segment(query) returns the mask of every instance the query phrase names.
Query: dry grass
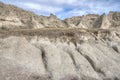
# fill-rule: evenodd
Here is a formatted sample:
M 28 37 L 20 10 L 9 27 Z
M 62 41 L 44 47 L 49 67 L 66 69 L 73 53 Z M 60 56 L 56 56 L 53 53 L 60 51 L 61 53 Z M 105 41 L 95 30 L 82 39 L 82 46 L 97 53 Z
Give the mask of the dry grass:
M 35 36 L 39 36 L 54 37 L 66 36 L 69 37 L 75 37 L 79 34 L 84 33 L 94 33 L 95 34 L 99 32 L 104 33 L 106 33 L 110 31 L 111 30 L 99 29 L 91 29 L 77 28 L 41 28 L 39 29 L 26 29 L 12 30 L 8 30 L 2 29 L 0 30 L 0 34 L 9 36 L 10 35 L 19 36 L 20 35 L 33 36 L 37 35 Z
M 98 32 L 99 33 L 105 34 L 110 32 L 112 30 L 97 29 L 91 29 L 77 28 L 42 28 L 38 29 L 26 29 L 12 30 L 4 30 L 6 29 L 0 30 L 0 37 L 4 38 L 10 36 L 23 36 L 29 38 L 33 36 L 35 36 L 48 37 L 50 39 L 56 39 L 58 38 L 65 41 L 68 40 L 76 45 L 76 42 L 81 43 L 81 41 L 80 36 L 83 35 L 91 35 L 91 33 L 92 33 L 97 36 Z

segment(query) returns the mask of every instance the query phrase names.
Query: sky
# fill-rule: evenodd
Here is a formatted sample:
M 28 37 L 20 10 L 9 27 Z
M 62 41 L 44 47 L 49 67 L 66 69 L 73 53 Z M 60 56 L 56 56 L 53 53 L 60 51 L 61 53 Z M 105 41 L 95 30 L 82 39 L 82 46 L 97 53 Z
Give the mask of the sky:
M 12 4 L 22 8 L 28 10 L 32 11 L 39 15 L 42 15 L 49 16 L 51 12 L 52 13 L 55 14 L 57 17 L 63 19 L 68 18 L 74 16 L 80 16 L 88 14 L 100 14 L 100 15 L 104 13 L 108 14 L 110 10 L 111 11 L 116 11 L 120 12 L 120 0 L 0 0 L 0 1 L 8 4 Z

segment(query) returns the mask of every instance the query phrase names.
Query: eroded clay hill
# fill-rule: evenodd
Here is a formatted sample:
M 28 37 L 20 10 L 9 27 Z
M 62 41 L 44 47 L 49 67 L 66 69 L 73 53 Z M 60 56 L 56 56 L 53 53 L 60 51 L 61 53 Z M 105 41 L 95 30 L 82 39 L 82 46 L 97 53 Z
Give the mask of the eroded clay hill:
M 104 15 L 106 14 L 100 15 L 91 14 L 84 16 L 73 17 L 68 19 L 62 20 L 58 19 L 55 15 L 51 14 L 49 17 L 36 15 L 33 13 L 19 8 L 12 5 L 7 5 L 3 3 L 0 3 L 0 80 L 120 80 L 120 24 L 120 13 L 118 12 L 110 12 L 108 16 Z
M 3 3 L 0 3 L 0 28 L 15 29 L 29 29 L 27 28 L 32 29 L 32 28 L 36 29 L 46 27 L 58 27 L 56 28 L 65 27 L 69 27 L 86 28 L 100 28 L 104 29 L 113 28 L 118 27 L 116 28 L 120 27 L 120 12 L 112 12 L 112 11 L 106 16 L 105 14 L 101 15 L 91 14 L 80 16 L 78 16 L 70 18 L 63 20 L 61 20 L 54 15 L 53 14 L 49 14 L 51 15 L 47 17 L 46 16 L 42 16 L 36 15 L 32 12 L 23 10 L 23 9 L 17 7 L 12 5 L 7 5 Z

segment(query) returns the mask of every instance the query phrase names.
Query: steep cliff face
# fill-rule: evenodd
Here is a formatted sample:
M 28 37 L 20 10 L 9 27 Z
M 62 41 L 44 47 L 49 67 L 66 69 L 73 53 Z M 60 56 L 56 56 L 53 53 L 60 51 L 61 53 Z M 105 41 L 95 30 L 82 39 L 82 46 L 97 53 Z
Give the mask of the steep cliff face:
M 108 16 L 104 14 L 100 16 L 100 15 L 91 14 L 84 16 L 79 16 L 70 18 L 63 20 L 61 20 L 54 15 L 52 14 L 48 17 L 35 15 L 34 13 L 27 11 L 11 5 L 7 5 L 2 3 L 0 3 L 0 80 L 120 80 L 120 26 L 119 22 L 120 18 L 120 13 L 118 12 L 110 12 Z

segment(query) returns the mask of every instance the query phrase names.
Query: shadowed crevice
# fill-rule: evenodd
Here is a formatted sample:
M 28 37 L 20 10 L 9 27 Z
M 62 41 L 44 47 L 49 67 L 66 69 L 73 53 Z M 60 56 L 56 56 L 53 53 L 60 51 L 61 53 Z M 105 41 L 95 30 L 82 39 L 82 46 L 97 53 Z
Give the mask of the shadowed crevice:
M 100 69 L 95 66 L 94 62 L 89 56 L 85 55 L 79 50 L 76 50 L 88 61 L 94 70 L 96 72 L 102 76 L 105 77 L 106 76 L 104 72 Z
M 112 46 L 113 50 L 117 52 L 118 54 L 119 52 L 118 47 L 116 46 Z
M 42 55 L 41 53 L 43 63 L 48 75 L 47 76 L 48 80 L 52 80 L 52 76 L 51 71 L 50 73 L 47 63 L 48 65 L 46 54 L 44 50 L 45 49 L 41 49 Z
M 45 52 L 42 48 L 41 50 L 42 54 L 41 54 L 44 66 L 47 71 L 47 62 Z

